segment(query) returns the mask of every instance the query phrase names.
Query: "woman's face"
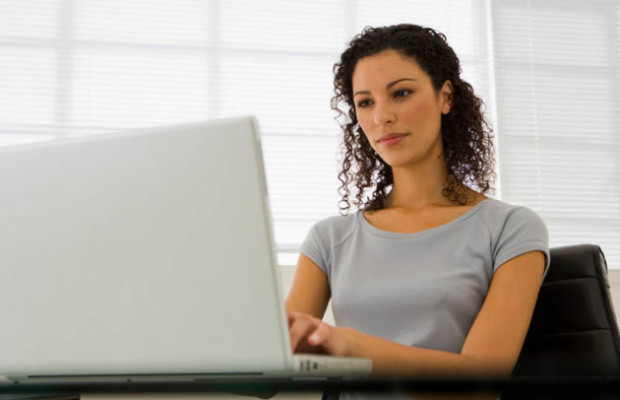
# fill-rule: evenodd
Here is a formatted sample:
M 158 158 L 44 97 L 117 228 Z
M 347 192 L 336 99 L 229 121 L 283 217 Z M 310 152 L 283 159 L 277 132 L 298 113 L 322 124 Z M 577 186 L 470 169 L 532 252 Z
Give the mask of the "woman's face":
M 372 147 L 387 164 L 393 167 L 410 166 L 417 164 L 443 153 L 443 145 L 440 132 L 441 124 L 441 115 L 449 113 L 452 103 L 452 84 L 447 80 L 438 94 L 433 88 L 430 76 L 424 72 L 414 59 L 394 50 L 386 50 L 377 54 L 360 59 L 354 69 L 352 80 L 355 108 L 358 121 Z

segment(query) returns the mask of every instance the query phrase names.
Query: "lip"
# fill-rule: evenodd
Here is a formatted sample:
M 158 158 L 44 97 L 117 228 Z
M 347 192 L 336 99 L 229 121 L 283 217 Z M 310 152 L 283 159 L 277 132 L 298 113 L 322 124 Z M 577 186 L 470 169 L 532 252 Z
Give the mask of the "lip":
M 408 133 L 390 133 L 383 136 L 377 140 L 377 143 L 383 145 L 387 146 L 394 145 L 398 143 L 403 140 L 407 135 L 408 137 Z

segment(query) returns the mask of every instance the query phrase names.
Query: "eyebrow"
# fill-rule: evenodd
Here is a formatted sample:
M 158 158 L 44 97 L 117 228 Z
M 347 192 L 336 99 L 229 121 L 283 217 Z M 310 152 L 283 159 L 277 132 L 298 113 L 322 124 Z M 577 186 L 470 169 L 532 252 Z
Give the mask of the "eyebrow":
M 401 78 L 387 84 L 386 87 L 386 89 L 388 89 L 398 83 L 404 81 L 416 81 L 416 79 L 412 78 Z M 370 91 L 358 91 L 354 93 L 353 97 L 354 97 L 359 94 L 370 94 Z

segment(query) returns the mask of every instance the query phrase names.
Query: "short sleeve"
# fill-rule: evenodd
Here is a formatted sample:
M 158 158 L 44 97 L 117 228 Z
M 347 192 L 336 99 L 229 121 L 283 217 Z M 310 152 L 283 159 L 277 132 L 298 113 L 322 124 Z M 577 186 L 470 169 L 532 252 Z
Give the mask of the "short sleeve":
M 325 250 L 325 248 L 319 240 L 319 236 L 317 233 L 317 224 L 315 224 L 309 231 L 306 237 L 301 246 L 300 251 L 308 257 L 328 276 L 328 271 L 327 256 Z
M 500 232 L 494 251 L 493 274 L 501 266 L 511 259 L 528 252 L 535 251 L 542 251 L 545 255 L 545 266 L 544 277 L 548 270 L 550 260 L 548 242 L 548 234 L 546 226 L 542 218 L 528 208 L 524 207 L 515 207 L 508 215 Z

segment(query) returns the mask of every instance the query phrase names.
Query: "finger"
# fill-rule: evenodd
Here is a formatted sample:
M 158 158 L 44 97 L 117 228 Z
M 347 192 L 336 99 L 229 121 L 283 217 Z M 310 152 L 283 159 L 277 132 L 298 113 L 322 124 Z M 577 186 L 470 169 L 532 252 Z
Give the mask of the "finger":
M 289 335 L 290 337 L 292 350 L 295 351 L 301 342 L 306 339 L 309 334 L 318 328 L 318 324 L 313 321 L 309 318 L 300 317 L 295 320 L 289 329 Z
M 287 319 L 289 327 L 291 326 L 295 319 L 301 315 L 301 313 L 296 312 L 288 310 L 286 310 L 287 314 Z
M 321 323 L 315 331 L 311 333 L 308 339 L 309 344 L 316 346 L 322 344 L 326 340 L 327 340 L 331 333 L 332 328 L 329 324 Z
M 321 320 L 306 314 L 301 313 L 297 313 L 297 316 L 289 327 L 289 334 L 291 342 L 291 346 L 294 351 L 298 349 L 301 344 L 306 345 L 308 336 L 320 326 Z

